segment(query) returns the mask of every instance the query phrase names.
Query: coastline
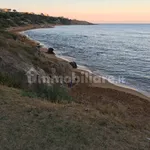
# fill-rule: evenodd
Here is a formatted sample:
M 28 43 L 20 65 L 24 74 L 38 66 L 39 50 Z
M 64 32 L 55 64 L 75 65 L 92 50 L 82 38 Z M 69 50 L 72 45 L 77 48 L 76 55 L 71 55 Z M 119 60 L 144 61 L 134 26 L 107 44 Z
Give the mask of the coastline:
M 11 27 L 7 29 L 7 31 L 15 33 L 18 33 L 24 31 L 33 29 L 46 28 L 54 28 L 55 26 L 56 25 L 49 24 L 45 24 L 41 25 L 43 24 L 39 25 L 35 24 L 36 25 L 32 25 L 17 27 Z
M 110 82 L 106 79 L 103 78 L 104 77 L 98 76 L 97 77 L 101 79 L 99 80 L 103 80 L 104 79 L 105 81 L 105 83 L 94 83 L 90 84 L 90 87 L 97 88 L 110 89 L 122 92 L 126 92 L 125 93 L 133 95 L 143 99 L 145 99 L 149 101 L 150 101 L 150 97 L 149 96 L 144 94 L 137 90 L 133 88 L 126 86 L 122 84 L 115 84 Z M 74 72 L 80 72 L 78 73 L 85 72 L 89 73 L 88 71 L 80 69 L 78 69 Z M 94 76 L 97 76 L 93 74 L 91 74 Z
M 137 90 L 133 88 L 128 87 L 128 86 L 116 84 L 110 82 L 106 79 L 105 79 L 105 83 L 101 84 L 103 83 L 92 83 L 87 85 L 91 88 L 96 88 L 109 89 L 114 90 L 118 92 L 124 92 L 124 93 L 139 97 L 140 98 L 145 99 L 149 101 L 150 101 L 150 99 L 149 95 L 146 95 Z M 44 25 L 46 26 L 38 25 L 32 25 L 30 26 L 25 27 L 21 27 L 17 28 L 19 27 L 8 29 L 7 31 L 13 32 L 21 35 L 20 32 L 33 29 L 46 28 L 52 28 L 56 26 L 50 25 Z M 89 71 L 85 69 L 79 68 L 77 69 L 73 69 L 73 71 L 81 76 L 82 74 L 82 72 L 90 74 L 93 76 L 97 76 L 95 75 L 91 72 L 89 72 L 90 70 Z M 69 62 L 68 60 L 62 57 L 60 57 L 56 55 L 57 56 L 50 56 L 51 58 L 52 59 L 56 61 L 64 61 Z M 36 44 L 38 42 L 31 39 L 26 36 L 27 40 L 31 42 L 32 43 Z M 88 76 L 84 76 L 91 82 L 92 82 Z M 103 79 L 104 79 L 102 76 L 98 76 L 98 78 Z

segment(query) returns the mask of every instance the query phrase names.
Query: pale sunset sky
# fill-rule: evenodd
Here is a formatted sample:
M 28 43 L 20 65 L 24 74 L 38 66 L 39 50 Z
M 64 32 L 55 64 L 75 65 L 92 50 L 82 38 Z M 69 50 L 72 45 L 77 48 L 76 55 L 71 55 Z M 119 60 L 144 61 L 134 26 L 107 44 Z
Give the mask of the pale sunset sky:
M 9 8 L 16 9 L 19 11 L 27 12 L 44 13 L 48 14 L 52 16 L 61 16 L 68 17 L 72 19 L 86 20 L 91 22 L 98 23 L 150 23 L 150 0 L 0 0 L 0 7 L 3 8 Z

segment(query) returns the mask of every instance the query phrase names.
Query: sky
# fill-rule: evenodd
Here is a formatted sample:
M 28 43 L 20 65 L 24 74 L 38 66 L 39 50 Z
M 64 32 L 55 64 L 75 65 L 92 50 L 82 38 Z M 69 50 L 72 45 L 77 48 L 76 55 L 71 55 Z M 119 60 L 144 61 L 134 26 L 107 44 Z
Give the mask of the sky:
M 67 17 L 73 19 L 84 20 L 89 21 L 95 23 L 150 23 L 150 0 L 0 0 L 0 8 L 9 8 L 16 9 L 19 11 L 24 12 L 28 12 L 43 13 L 48 14 L 51 16 L 62 16 Z

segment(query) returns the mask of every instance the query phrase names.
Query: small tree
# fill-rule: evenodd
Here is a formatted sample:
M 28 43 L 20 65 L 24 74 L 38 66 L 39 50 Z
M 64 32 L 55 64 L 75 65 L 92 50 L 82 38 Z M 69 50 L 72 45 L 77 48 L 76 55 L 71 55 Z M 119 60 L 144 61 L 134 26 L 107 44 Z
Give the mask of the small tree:
M 13 9 L 13 12 L 17 12 L 17 10 Z

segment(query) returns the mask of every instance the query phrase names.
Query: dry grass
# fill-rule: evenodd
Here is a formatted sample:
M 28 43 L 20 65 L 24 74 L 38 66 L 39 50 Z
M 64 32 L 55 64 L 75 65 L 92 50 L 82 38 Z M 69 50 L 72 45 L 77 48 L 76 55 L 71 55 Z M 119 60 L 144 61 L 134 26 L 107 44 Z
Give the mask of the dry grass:
M 36 150 L 41 150 L 70 149 L 74 150 L 78 149 L 93 150 L 97 149 L 106 150 L 104 149 L 113 150 L 128 150 L 133 149 L 146 150 L 150 150 L 150 144 L 147 138 L 150 138 L 150 102 L 135 96 L 114 90 L 109 89 L 93 88 L 86 85 L 76 85 L 71 91 L 70 89 L 72 95 L 76 101 L 74 103 L 66 104 L 56 104 L 40 99 L 35 99 L 21 96 L 21 91 L 3 86 L 0 85 L 0 150 Z M 34 50 L 26 40 L 22 42 L 18 42 L 12 39 L 11 34 L 9 38 L 4 36 L 0 36 L 0 46 L 6 49 L 1 50 L 1 54 L 8 52 L 14 61 L 19 60 L 18 62 L 29 62 L 29 61 L 35 65 L 40 66 L 49 72 L 49 66 L 51 66 L 51 62 L 45 62 L 49 59 L 54 62 L 55 62 L 59 69 L 59 60 L 55 58 L 46 58 L 46 54 L 44 58 L 38 58 L 34 56 Z M 6 53 L 5 61 L 10 62 L 10 59 Z M 4 38 L 8 38 L 7 43 L 4 42 Z M 58 73 L 62 72 L 61 68 Z M 26 56 L 25 58 L 19 56 Z
M 132 107 L 132 103 L 127 105 L 118 100 L 117 102 L 107 101 L 102 101 L 95 98 L 91 103 L 90 99 L 85 102 L 81 101 L 76 103 L 66 104 L 53 104 L 49 102 L 38 99 L 32 99 L 24 97 L 21 97 L 21 91 L 14 89 L 2 86 L 0 86 L 0 149 L 4 150 L 7 149 L 24 150 L 31 149 L 29 150 L 53 149 L 51 150 L 60 149 L 60 150 L 67 149 L 88 149 L 90 150 L 99 149 L 103 150 L 108 149 L 113 150 L 120 149 L 118 150 L 127 149 L 140 149 L 149 150 L 149 142 L 146 137 L 150 137 L 149 128 L 150 123 L 147 117 L 149 117 L 147 113 L 148 109 L 143 107 L 145 102 L 138 103 L 137 105 L 142 105 L 137 108 L 143 108 L 137 115 L 141 114 L 140 115 L 139 120 L 135 114 L 135 118 L 130 116 L 133 112 L 130 110 Z M 146 119 L 144 123 L 142 123 L 144 118 Z M 91 94 L 89 93 L 85 99 Z M 74 90 L 74 95 L 77 94 Z M 147 102 L 147 107 L 150 105 Z

